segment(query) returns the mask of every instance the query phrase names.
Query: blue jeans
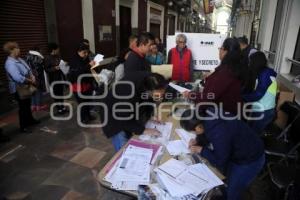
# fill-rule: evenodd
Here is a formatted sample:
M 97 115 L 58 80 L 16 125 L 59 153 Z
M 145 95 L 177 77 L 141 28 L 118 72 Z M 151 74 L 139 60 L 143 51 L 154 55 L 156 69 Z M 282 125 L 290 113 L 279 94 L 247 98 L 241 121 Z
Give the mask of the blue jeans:
M 229 165 L 227 179 L 228 177 L 228 183 L 227 181 L 228 186 L 226 191 L 227 195 L 227 200 L 240 200 L 242 192 L 246 190 L 246 189 L 249 185 L 254 179 L 261 170 L 263 168 L 265 161 L 265 156 L 264 154 L 258 159 L 248 164 L 240 165 L 234 163 L 230 163 Z
M 39 90 L 37 90 L 34 95 L 33 95 L 31 99 L 32 99 L 31 104 L 33 106 L 40 106 L 41 104 L 42 92 Z
M 129 139 L 124 131 L 120 131 L 120 132 L 113 136 L 112 139 L 112 143 L 116 151 L 118 151 L 127 143 Z
M 263 118 L 259 120 L 251 120 L 249 123 L 250 127 L 254 130 L 259 134 L 261 134 L 263 130 L 267 127 L 267 125 L 271 123 L 275 115 L 275 109 L 271 109 L 261 112 L 253 112 L 251 115 L 251 117 L 258 117 L 262 115 L 263 115 Z

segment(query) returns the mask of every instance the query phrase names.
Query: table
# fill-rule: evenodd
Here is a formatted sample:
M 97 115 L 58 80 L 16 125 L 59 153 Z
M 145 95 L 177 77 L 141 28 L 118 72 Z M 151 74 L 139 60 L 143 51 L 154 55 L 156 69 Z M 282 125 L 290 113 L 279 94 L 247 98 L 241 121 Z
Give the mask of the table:
M 102 168 L 97 177 L 97 179 L 100 183 L 103 186 L 107 188 L 111 189 L 111 183 L 107 182 L 108 181 L 103 180 L 107 173 L 108 169 L 111 165 L 120 155 L 126 147 L 128 145 L 125 145 L 122 149 L 117 152 L 106 165 Z M 173 140 L 180 139 L 178 135 L 175 133 L 175 129 L 180 127 L 179 122 L 178 120 L 174 119 L 171 115 L 171 107 L 170 110 L 167 112 L 162 113 L 162 117 L 163 121 L 168 122 L 172 122 L 173 124 L 170 140 Z M 158 166 L 169 160 L 172 157 L 164 147 L 164 150 L 163 155 L 159 158 L 161 159 L 156 162 L 157 166 Z M 204 160 L 206 165 L 222 180 L 226 179 L 225 178 L 219 171 L 208 163 L 208 162 Z M 118 191 L 120 190 L 116 191 L 119 192 L 135 197 L 137 197 L 137 191 Z M 139 139 L 139 136 L 134 135 L 136 136 L 131 137 L 134 139 Z M 167 107 L 163 109 L 167 111 L 170 105 L 166 105 Z M 185 106 L 181 106 L 182 109 Z

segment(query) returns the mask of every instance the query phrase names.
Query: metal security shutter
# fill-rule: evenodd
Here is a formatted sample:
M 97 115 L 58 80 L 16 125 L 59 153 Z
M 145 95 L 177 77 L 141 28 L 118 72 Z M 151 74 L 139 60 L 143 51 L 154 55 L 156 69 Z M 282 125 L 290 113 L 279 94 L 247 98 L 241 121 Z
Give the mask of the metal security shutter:
M 8 91 L 8 87 L 7 80 L 4 67 L 4 64 L 6 57 L 5 53 L 3 51 L 3 44 L 7 41 L 15 41 L 19 43 L 21 50 L 22 56 L 26 55 L 29 49 L 35 46 L 39 46 L 44 54 L 47 46 L 47 33 L 45 16 L 44 1 L 42 0 L 28 0 L 24 1 L 16 0 L 7 0 L 1 1 L 0 12 L 0 76 L 0 113 L 4 112 L 7 108 L 7 105 L 1 103 L 6 100 L 7 104 L 12 98 L 10 97 L 7 101 Z

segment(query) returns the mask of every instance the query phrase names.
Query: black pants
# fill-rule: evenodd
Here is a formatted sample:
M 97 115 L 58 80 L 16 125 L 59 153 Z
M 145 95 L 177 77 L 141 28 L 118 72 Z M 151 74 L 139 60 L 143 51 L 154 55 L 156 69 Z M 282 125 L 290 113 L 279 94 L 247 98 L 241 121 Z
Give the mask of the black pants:
M 53 98 L 54 102 L 57 103 L 63 103 L 64 101 L 63 97 L 62 97 L 64 94 L 64 85 L 62 84 L 55 84 L 53 88 L 53 92 L 55 96 L 59 96 L 62 98 Z M 62 105 L 57 105 L 56 108 L 58 110 L 60 110 L 64 108 L 64 106 Z
M 18 94 L 19 93 L 15 93 L 15 97 L 18 103 L 19 109 L 19 124 L 21 129 L 23 129 L 31 125 L 35 120 L 32 115 L 31 108 L 31 98 L 24 99 L 20 99 L 20 98 Z
M 86 105 L 84 106 L 82 106 L 80 111 L 81 121 L 87 121 L 89 120 L 91 115 L 90 116 L 90 111 L 92 106 Z M 74 92 L 74 94 L 78 104 L 78 106 L 82 103 L 92 102 L 92 100 L 91 99 L 87 99 L 79 97 L 78 93 L 76 92 Z M 92 90 L 88 90 L 90 91 L 82 92 L 83 95 L 89 96 L 92 96 Z

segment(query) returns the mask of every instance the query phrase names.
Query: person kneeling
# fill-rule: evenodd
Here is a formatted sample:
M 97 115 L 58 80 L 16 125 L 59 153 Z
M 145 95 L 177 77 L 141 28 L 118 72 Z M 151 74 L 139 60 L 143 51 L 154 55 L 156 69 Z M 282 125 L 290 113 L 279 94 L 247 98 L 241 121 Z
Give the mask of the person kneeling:
M 192 139 L 189 144 L 191 152 L 197 154 L 206 159 L 214 166 L 218 168 L 227 177 L 227 185 L 226 194 L 228 200 L 234 200 L 241 199 L 241 193 L 247 188 L 251 182 L 263 168 L 265 160 L 264 149 L 262 141 L 247 124 L 240 120 L 234 120 L 216 119 L 208 120 L 208 115 L 205 113 L 196 113 L 199 111 L 193 110 L 186 110 L 182 115 L 180 124 L 182 128 L 188 131 L 196 133 L 196 139 Z

